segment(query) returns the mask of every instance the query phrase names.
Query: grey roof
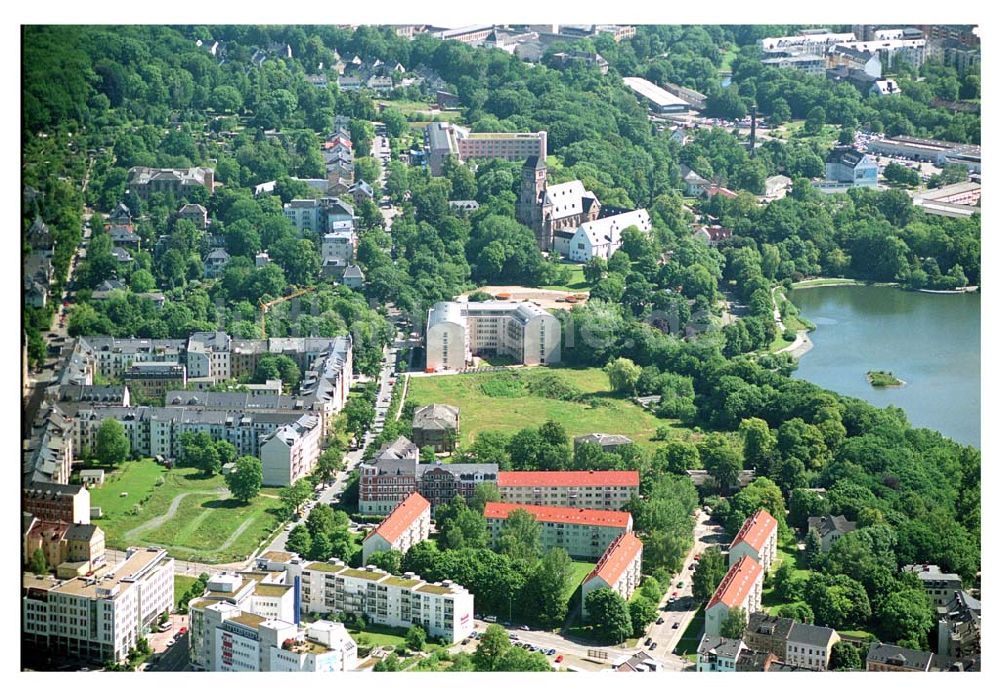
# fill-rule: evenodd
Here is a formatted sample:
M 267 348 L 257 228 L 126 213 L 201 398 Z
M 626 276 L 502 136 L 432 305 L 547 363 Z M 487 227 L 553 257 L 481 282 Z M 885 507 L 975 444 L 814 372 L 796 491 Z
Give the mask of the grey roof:
M 48 496 L 53 497 L 59 497 L 67 495 L 75 495 L 85 488 L 80 485 L 51 483 L 47 482 L 31 482 L 26 485 L 23 490 L 24 495 L 30 497 Z
M 927 671 L 930 666 L 933 654 L 929 652 L 911 649 L 892 644 L 882 643 L 872 643 L 868 651 L 866 661 L 909 668 L 914 670 Z
M 837 146 L 832 149 L 828 155 L 826 161 L 828 163 L 838 163 L 853 167 L 858 165 L 867 155 L 850 146 Z
M 124 400 L 126 386 L 122 385 L 98 385 L 66 384 L 58 387 L 58 400 L 63 401 L 92 402 L 121 404 Z
M 537 155 L 532 155 L 526 159 L 522 169 L 537 170 L 546 168 L 546 163 L 544 159 L 540 159 Z
M 65 536 L 66 540 L 71 541 L 90 541 L 97 532 L 100 531 L 99 527 L 93 524 L 83 524 L 77 523 L 68 529 Z
M 856 522 L 847 521 L 843 515 L 837 516 L 825 515 L 818 517 L 809 517 L 808 524 L 810 530 L 816 530 L 822 538 L 836 531 L 843 534 L 855 531 L 857 526 Z
M 787 672 L 808 671 L 812 671 L 812 669 L 803 666 L 799 666 L 780 661 L 774 661 L 768 669 L 768 672 Z
M 404 436 L 400 436 L 391 442 L 384 445 L 376 454 L 373 460 L 377 462 L 388 461 L 396 461 L 415 458 L 419 456 L 419 449 L 413 442 Z
M 365 276 L 363 272 L 360 267 L 356 264 L 351 264 L 353 265 L 348 265 L 344 272 L 344 278 L 355 278 L 363 280 Z
M 787 639 L 795 621 L 789 618 L 773 616 L 760 612 L 755 612 L 750 614 L 746 630 L 746 634 L 766 635 L 778 639 Z
M 836 631 L 830 628 L 804 623 L 794 622 L 788 635 L 788 641 L 825 648 L 836 633 Z
M 304 415 L 293 423 L 287 424 L 279 428 L 269 435 L 265 440 L 279 439 L 291 446 L 296 441 L 302 438 L 310 431 L 319 426 L 319 419 L 314 416 Z
M 481 463 L 469 464 L 459 464 L 453 463 L 443 464 L 437 461 L 433 463 L 417 464 L 416 473 L 418 479 L 432 471 L 444 471 L 449 473 L 460 480 L 470 480 L 479 477 L 485 480 L 496 480 L 499 470 L 498 464 L 485 464 Z
M 111 252 L 115 259 L 120 262 L 128 262 L 132 260 L 132 256 L 127 250 L 122 247 L 114 247 Z
M 462 305 L 457 302 L 446 302 L 442 301 L 434 304 L 429 311 L 427 326 L 427 330 L 440 323 L 445 322 L 449 322 L 464 326 L 465 322 L 462 315 Z
M 585 443 L 594 443 L 603 446 L 619 446 L 632 443 L 631 439 L 622 435 L 598 433 L 590 433 L 592 434 L 582 435 L 574 437 L 574 444 L 577 445 Z
M 457 428 L 459 416 L 459 408 L 443 404 L 432 404 L 419 408 L 414 412 L 413 423 L 414 428 L 441 430 Z
M 745 646 L 741 640 L 737 639 L 733 639 L 705 634 L 702 639 L 699 645 L 698 650 L 699 655 L 706 656 L 712 654 L 722 657 L 736 659 L 740 652 Z
M 736 664 L 736 670 L 742 672 L 763 672 L 771 655 L 770 652 L 750 649 L 745 649 L 740 655 Z

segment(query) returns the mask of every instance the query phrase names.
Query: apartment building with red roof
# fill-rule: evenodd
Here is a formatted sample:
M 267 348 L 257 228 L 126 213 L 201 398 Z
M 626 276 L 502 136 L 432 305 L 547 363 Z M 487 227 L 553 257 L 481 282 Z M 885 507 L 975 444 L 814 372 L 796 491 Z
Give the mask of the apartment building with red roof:
M 488 502 L 483 513 L 493 542 L 498 540 L 504 522 L 514 510 L 524 510 L 531 514 L 541 526 L 541 547 L 546 551 L 554 547 L 563 547 L 571 557 L 585 559 L 598 559 L 619 536 L 632 530 L 633 521 L 630 513 L 620 511 L 520 504 L 501 502 Z
M 732 566 L 719 584 L 714 594 L 707 605 L 705 612 L 705 635 L 720 636 L 720 629 L 731 609 L 742 608 L 747 616 L 760 609 L 761 604 L 763 577 L 764 573 L 761 565 L 751 557 L 745 556 Z
M 427 539 L 430 531 L 431 513 L 431 504 L 417 492 L 413 492 L 400 503 L 363 541 L 363 562 L 367 563 L 370 555 L 378 551 L 397 550 L 404 553 L 413 545 Z
M 639 494 L 639 471 L 501 471 L 498 476 L 497 484 L 502 500 L 510 503 L 521 504 L 619 510 L 634 496 Z
M 641 577 L 643 544 L 633 532 L 620 535 L 605 552 L 593 570 L 583 581 L 581 591 L 582 615 L 587 618 L 586 598 L 590 592 L 603 588 L 611 589 L 620 595 L 627 601 L 641 582 Z
M 734 566 L 742 557 L 749 556 L 761 565 L 766 575 L 776 556 L 778 522 L 766 509 L 759 509 L 754 514 L 747 518 L 736 536 L 731 543 L 729 550 L 729 563 L 730 567 Z

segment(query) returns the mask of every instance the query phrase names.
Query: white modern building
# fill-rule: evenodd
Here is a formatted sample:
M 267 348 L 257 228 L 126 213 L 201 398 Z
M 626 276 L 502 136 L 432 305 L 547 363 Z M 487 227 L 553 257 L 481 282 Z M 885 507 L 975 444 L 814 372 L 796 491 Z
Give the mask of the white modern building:
M 356 237 L 353 229 L 339 229 L 323 235 L 321 251 L 323 264 L 330 261 L 345 265 L 350 264 L 354 259 Z
M 42 650 L 51 653 L 92 662 L 124 661 L 139 638 L 148 632 L 152 623 L 165 611 L 172 610 L 174 599 L 174 559 L 167 556 L 166 550 L 152 548 L 132 548 L 124 561 L 107 571 L 99 570 L 92 576 L 78 577 L 64 581 L 25 573 L 22 583 L 22 638 L 25 648 Z
M 460 370 L 471 364 L 473 355 L 480 354 L 508 355 L 524 365 L 555 364 L 561 362 L 561 325 L 557 319 L 539 306 L 530 302 L 488 301 L 484 302 L 438 302 L 429 310 L 426 334 L 426 367 L 432 371 Z
M 497 486 L 502 500 L 508 503 L 620 510 L 634 497 L 639 497 L 639 471 L 592 471 L 503 471 L 498 473 Z
M 635 77 L 626 77 L 622 79 L 625 84 L 640 100 L 645 102 L 654 112 L 663 114 L 668 113 L 684 113 L 694 110 L 694 106 L 688 101 L 643 78 Z
M 719 636 L 721 627 L 730 611 L 739 608 L 743 609 L 747 616 L 760 609 L 762 597 L 763 569 L 752 557 L 743 557 L 734 565 L 729 570 L 718 586 L 705 611 L 705 635 Z
M 742 557 L 749 556 L 760 564 L 765 575 L 776 558 L 778 524 L 774 517 L 764 509 L 760 509 L 746 519 L 740 530 L 731 543 L 729 550 L 729 567 L 735 565 Z

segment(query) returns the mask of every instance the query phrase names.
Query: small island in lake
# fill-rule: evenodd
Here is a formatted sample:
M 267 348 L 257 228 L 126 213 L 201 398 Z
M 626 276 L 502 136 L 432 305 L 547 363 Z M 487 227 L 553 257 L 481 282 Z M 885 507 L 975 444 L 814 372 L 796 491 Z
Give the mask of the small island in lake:
M 866 374 L 868 382 L 874 387 L 897 387 L 905 385 L 904 381 L 896 377 L 890 372 L 870 370 Z

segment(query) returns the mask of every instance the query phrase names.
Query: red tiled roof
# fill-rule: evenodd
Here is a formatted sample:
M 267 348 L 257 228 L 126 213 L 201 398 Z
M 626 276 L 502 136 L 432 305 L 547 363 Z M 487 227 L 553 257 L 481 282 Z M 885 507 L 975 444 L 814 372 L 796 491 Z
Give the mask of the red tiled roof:
M 417 492 L 413 492 L 397 506 L 393 510 L 390 515 L 383 520 L 379 526 L 372 531 L 366 539 L 378 534 L 392 545 L 410 525 L 426 510 L 430 510 L 430 503 Z
M 498 475 L 498 487 L 609 487 L 616 486 L 639 487 L 639 471 L 591 471 L 537 471 L 525 472 L 501 471 Z
M 730 550 L 743 541 L 760 553 L 768 536 L 777 529 L 777 520 L 765 509 L 760 509 L 751 516 L 746 519 L 742 527 L 730 545 Z
M 626 512 L 553 506 L 530 505 L 496 502 L 487 502 L 484 512 L 484 517 L 488 519 L 492 518 L 505 519 L 513 511 L 519 509 L 529 512 L 539 522 L 546 522 L 613 527 L 625 529 L 631 526 L 631 514 Z
M 603 579 L 609 586 L 613 586 L 636 556 L 642 552 L 643 544 L 633 532 L 627 532 L 618 537 L 607 549 L 592 572 L 586 577 L 585 582 L 597 577 Z
M 762 573 L 762 566 L 749 556 L 744 556 L 737 564 L 731 567 L 717 588 L 713 596 L 707 605 L 706 610 L 711 608 L 718 603 L 722 603 L 728 607 L 737 607 L 743 602 L 750 590 Z

